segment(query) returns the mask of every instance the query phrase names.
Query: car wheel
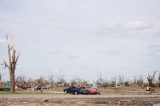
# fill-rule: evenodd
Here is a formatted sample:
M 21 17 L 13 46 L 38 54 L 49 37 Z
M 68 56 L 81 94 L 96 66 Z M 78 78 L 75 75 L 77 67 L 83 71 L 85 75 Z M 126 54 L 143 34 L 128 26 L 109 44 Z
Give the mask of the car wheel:
M 76 95 L 79 93 L 75 92 L 73 93 Z

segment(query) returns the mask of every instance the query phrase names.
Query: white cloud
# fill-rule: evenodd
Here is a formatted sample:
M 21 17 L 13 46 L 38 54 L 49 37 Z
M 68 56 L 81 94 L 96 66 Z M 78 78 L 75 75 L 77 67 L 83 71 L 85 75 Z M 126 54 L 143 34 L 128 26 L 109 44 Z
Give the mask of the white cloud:
M 115 25 L 109 28 L 107 28 L 107 30 L 117 32 L 121 32 L 136 31 L 140 31 L 150 29 L 152 28 L 152 25 L 150 23 L 143 21 L 129 21 L 129 22 L 118 24 Z
M 124 27 L 124 29 L 129 30 L 143 30 L 151 28 L 151 24 L 148 23 L 144 21 L 131 21 L 133 22 L 128 22 L 121 27 Z

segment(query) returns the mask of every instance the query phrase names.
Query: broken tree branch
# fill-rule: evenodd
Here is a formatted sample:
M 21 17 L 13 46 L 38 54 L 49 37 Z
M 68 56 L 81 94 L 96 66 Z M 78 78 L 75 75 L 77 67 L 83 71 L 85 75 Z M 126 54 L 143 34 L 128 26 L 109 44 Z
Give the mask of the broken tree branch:
M 9 70 L 9 66 L 5 61 L 4 59 L 4 67 L 5 65 L 4 69 L 6 69 L 6 66 Z
M 13 48 L 13 45 L 10 49 L 9 47 L 10 52 Z
M 19 58 L 20 54 L 20 52 L 16 58 L 15 62 L 16 64 Z

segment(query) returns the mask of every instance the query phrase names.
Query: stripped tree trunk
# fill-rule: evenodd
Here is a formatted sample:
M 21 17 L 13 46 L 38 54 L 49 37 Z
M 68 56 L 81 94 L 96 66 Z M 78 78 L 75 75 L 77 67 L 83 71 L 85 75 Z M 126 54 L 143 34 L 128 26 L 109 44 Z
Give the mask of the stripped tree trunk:
M 11 92 L 14 93 L 15 91 L 15 71 L 17 63 L 19 57 L 19 53 L 16 57 L 16 51 L 14 47 L 13 48 L 13 44 L 12 46 L 9 42 L 8 45 L 8 65 L 5 60 L 4 62 L 5 68 L 8 68 L 10 77 L 11 88 Z M 7 34 L 6 36 L 7 42 L 9 40 Z

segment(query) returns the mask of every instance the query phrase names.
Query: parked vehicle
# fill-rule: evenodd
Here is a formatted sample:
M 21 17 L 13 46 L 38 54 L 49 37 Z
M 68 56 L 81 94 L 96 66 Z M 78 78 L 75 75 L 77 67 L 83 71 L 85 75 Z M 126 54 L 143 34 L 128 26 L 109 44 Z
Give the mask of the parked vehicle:
M 70 87 L 65 89 L 64 90 L 64 91 L 67 95 L 67 93 L 70 94 L 75 94 L 73 95 L 82 94 L 99 94 L 101 93 L 96 90 L 92 88 L 78 87 Z
M 88 94 L 99 94 L 100 96 L 100 92 L 97 90 L 92 88 L 88 88 L 88 90 L 87 88 Z
M 78 95 L 76 94 L 87 94 L 88 93 L 86 88 L 76 87 L 71 87 L 64 89 L 65 94 L 66 93 Z

